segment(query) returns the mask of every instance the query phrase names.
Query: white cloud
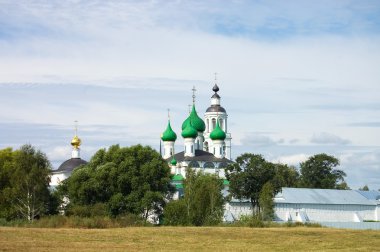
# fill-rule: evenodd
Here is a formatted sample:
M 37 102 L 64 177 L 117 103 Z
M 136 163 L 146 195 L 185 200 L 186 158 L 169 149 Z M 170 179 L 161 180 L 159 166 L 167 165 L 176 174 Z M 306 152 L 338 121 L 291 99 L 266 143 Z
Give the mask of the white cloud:
M 297 166 L 302 162 L 306 161 L 306 160 L 311 156 L 306 154 L 300 153 L 302 154 L 298 154 L 282 156 L 275 158 L 274 158 L 272 162 L 277 163 L 287 164 L 290 165 Z
M 340 137 L 330 133 L 325 132 L 321 132 L 323 133 L 314 134 L 311 139 L 311 143 L 322 144 L 332 144 L 345 145 L 350 143 L 350 141 L 348 139 L 344 139 Z

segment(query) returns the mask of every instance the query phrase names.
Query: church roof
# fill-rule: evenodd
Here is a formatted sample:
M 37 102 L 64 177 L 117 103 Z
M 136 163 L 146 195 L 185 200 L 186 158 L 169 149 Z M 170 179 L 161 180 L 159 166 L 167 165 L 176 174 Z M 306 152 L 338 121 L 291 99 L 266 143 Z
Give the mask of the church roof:
M 193 157 L 185 157 L 184 155 L 184 151 L 180 152 L 175 154 L 174 157 L 178 162 L 187 161 L 194 161 L 213 162 L 221 162 L 232 163 L 232 161 L 226 158 L 217 158 L 211 153 L 201 150 L 195 150 L 195 156 Z M 171 157 L 170 156 L 169 158 L 165 160 L 169 161 L 173 158 Z
M 208 108 L 207 108 L 206 112 L 221 112 L 226 113 L 226 111 L 222 106 L 218 105 L 212 105 Z
M 216 126 L 213 130 L 210 135 L 210 138 L 213 140 L 225 140 L 226 136 L 226 133 L 220 128 L 219 124 L 219 120 L 217 120 Z
M 204 132 L 205 128 L 205 124 L 204 122 L 198 115 L 195 108 L 195 105 L 193 104 L 191 113 L 190 114 L 188 118 L 183 122 L 182 126 L 182 130 L 184 130 L 187 125 L 188 121 L 190 121 L 192 126 L 198 131 L 200 132 Z
M 71 172 L 77 167 L 81 165 L 87 164 L 88 162 L 80 158 L 71 158 L 62 163 L 57 170 L 54 170 L 53 173 L 67 172 Z
M 163 133 L 161 137 L 162 140 L 165 141 L 172 141 L 174 142 L 177 138 L 177 137 L 176 133 L 172 130 L 171 125 L 169 120 L 168 123 L 166 130 Z

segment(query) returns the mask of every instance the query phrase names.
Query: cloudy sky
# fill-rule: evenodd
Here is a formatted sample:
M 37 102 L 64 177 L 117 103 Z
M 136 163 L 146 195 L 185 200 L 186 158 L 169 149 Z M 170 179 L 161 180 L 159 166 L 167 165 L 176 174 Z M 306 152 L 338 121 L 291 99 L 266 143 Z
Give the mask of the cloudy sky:
M 233 138 L 232 152 L 234 157 L 244 152 L 263 154 L 267 160 L 296 165 L 311 155 L 324 152 L 338 157 L 341 162 L 340 168 L 346 172 L 349 186 L 355 189 L 366 184 L 372 189 L 380 189 L 380 4 L 379 0 L 261 1 L 179 1 L 120 1 L 0 0 L 0 149 L 9 146 L 16 148 L 27 142 L 46 152 L 55 168 L 70 155 L 71 149 L 69 143 L 73 135 L 74 121 L 79 120 L 79 135 L 82 139 L 82 158 L 89 159 L 98 149 L 118 143 L 124 146 L 140 143 L 158 149 L 160 133 L 166 128 L 167 108 L 170 108 L 173 128 L 180 135 L 180 125 L 186 117 L 191 98 L 191 90 L 194 84 L 197 91 L 196 105 L 199 115 L 203 114 L 209 105 L 215 73 L 217 71 L 222 103 L 229 115 L 229 130 Z M 182 140 L 179 136 L 176 147 L 178 151 L 182 149 Z

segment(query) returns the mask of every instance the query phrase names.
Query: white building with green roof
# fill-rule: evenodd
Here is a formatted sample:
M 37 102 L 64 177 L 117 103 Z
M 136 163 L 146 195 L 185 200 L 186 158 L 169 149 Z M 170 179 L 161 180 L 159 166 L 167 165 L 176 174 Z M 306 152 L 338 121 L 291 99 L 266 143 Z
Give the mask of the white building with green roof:
M 177 135 L 171 127 L 169 118 L 166 130 L 162 133 L 161 138 L 163 145 L 163 150 L 162 154 L 163 158 L 167 160 L 171 168 L 171 174 L 186 177 L 185 171 L 188 166 L 197 171 L 201 171 L 205 173 L 215 174 L 219 175 L 221 179 L 225 179 L 224 168 L 231 162 L 231 135 L 227 130 L 227 112 L 220 104 L 221 97 L 218 94 L 219 88 L 216 82 L 212 89 L 214 93 L 211 98 L 211 106 L 207 108 L 203 119 L 198 116 L 195 104 L 195 95 L 193 92 L 193 104 L 189 115 L 182 124 L 181 132 L 184 142 L 183 150 L 179 152 L 175 153 L 175 142 L 177 139 Z M 192 91 L 195 92 L 195 87 Z

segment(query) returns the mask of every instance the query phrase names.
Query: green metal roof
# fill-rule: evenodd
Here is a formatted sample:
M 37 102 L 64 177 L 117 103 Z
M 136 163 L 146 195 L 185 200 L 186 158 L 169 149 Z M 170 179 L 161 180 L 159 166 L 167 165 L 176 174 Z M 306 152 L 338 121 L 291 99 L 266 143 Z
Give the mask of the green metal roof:
M 204 132 L 205 130 L 205 124 L 204 122 L 198 115 L 195 108 L 195 105 L 193 104 L 191 113 L 190 114 L 188 118 L 183 122 L 182 126 L 182 130 L 184 130 L 188 122 L 189 121 L 190 121 L 192 126 L 198 131 L 200 132 Z
M 178 138 L 177 137 L 176 133 L 172 130 L 171 125 L 169 120 L 168 123 L 166 130 L 163 133 L 161 137 L 162 140 L 165 141 L 174 141 Z
M 173 176 L 172 180 L 175 181 L 181 181 L 185 178 L 180 174 L 177 174 Z
M 183 184 L 177 184 L 175 185 L 176 189 L 182 189 L 183 188 Z
M 210 138 L 213 140 L 225 140 L 226 136 L 225 132 L 220 128 L 219 124 L 219 120 L 218 119 L 215 127 L 211 133 L 210 134 Z
M 176 164 L 177 166 L 177 162 L 175 158 L 174 159 L 174 155 L 171 161 L 170 160 L 171 165 L 175 166 Z
M 181 134 L 183 138 L 196 138 L 198 136 L 198 132 L 197 131 L 192 125 L 190 119 L 189 121 L 188 119 L 187 124 L 183 130 Z

